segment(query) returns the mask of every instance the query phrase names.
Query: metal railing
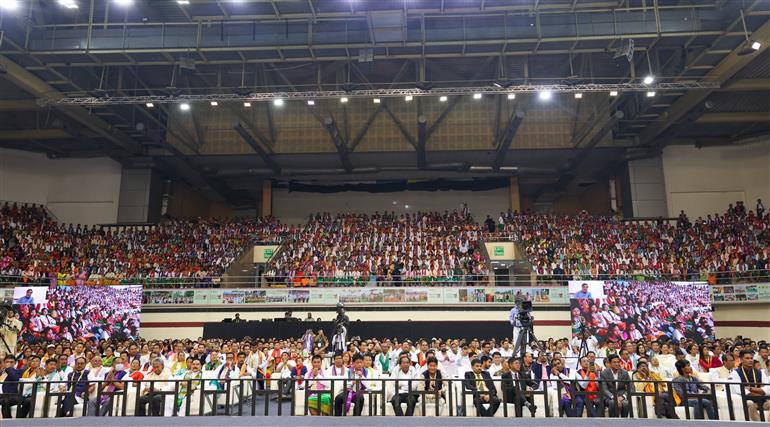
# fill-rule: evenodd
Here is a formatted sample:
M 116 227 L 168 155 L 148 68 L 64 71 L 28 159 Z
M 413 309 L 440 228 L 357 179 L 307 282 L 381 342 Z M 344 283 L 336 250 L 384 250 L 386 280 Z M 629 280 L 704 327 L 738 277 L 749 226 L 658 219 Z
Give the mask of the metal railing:
M 737 272 L 709 272 L 669 275 L 636 273 L 620 274 L 545 274 L 539 275 L 533 272 L 516 274 L 423 276 L 409 277 L 402 275 L 389 278 L 375 275 L 347 276 L 274 276 L 263 274 L 257 282 L 260 286 L 255 285 L 255 276 L 229 276 L 228 283 L 244 288 L 253 287 L 331 287 L 380 286 L 385 287 L 404 286 L 483 286 L 491 283 L 491 277 L 498 286 L 505 283 L 521 285 L 523 283 L 542 286 L 566 286 L 569 280 L 626 280 L 707 282 L 713 284 L 741 284 L 770 282 L 770 269 Z M 140 277 L 118 278 L 80 279 L 74 276 L 61 279 L 54 277 L 27 277 L 19 275 L 0 275 L 0 285 L 46 285 L 56 282 L 60 284 L 121 285 L 142 285 L 146 288 L 168 289 L 173 288 L 218 288 L 221 284 L 222 277 L 181 277 L 147 278 Z
M 199 378 L 137 381 L 129 379 L 79 382 L 80 392 L 74 381 L 3 382 L 0 401 L 12 408 L 11 417 L 44 418 L 71 416 L 194 416 L 217 415 L 244 416 L 306 416 L 314 414 L 345 416 L 391 416 L 401 412 L 422 416 L 474 416 L 521 417 L 527 414 L 535 418 L 568 417 L 612 417 L 653 418 L 657 415 L 692 419 L 707 415 L 713 419 L 749 421 L 755 406 L 760 421 L 769 420 L 761 404 L 770 397 L 747 395 L 745 384 L 729 382 L 700 382 L 706 388 L 698 394 L 688 393 L 687 387 L 680 387 L 682 395 L 675 398 L 675 381 L 587 380 L 596 387 L 589 390 L 581 388 L 576 379 L 515 379 L 503 377 L 486 377 L 480 390 L 477 378 L 443 378 L 430 387 L 424 377 L 410 379 L 376 378 L 325 378 L 317 380 L 302 378 L 270 378 L 247 376 L 239 378 L 218 378 L 209 376 L 212 371 L 203 371 Z

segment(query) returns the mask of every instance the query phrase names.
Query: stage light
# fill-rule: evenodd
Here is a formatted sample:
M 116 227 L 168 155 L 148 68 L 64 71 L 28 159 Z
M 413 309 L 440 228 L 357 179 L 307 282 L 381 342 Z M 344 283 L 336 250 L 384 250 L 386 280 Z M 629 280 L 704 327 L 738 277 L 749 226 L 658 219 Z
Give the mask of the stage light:
M 307 105 L 310 106 L 314 106 L 315 104 L 314 100 L 307 100 Z
M 762 45 L 761 43 L 757 41 L 753 41 L 751 45 L 751 48 L 755 51 L 760 49 Z
M 346 97 L 342 97 L 341 99 L 340 97 L 340 102 L 342 103 L 346 103 L 348 102 L 348 98 Z
M 177 0 L 177 3 L 180 5 L 189 5 L 190 3 L 190 1 L 188 0 Z
M 145 104 L 147 108 L 153 108 L 154 106 L 155 105 L 151 102 L 148 102 Z
M 583 98 L 583 94 L 581 93 L 575 93 L 574 96 L 575 99 L 581 99 Z
M 439 99 L 440 102 L 446 102 L 448 100 L 447 96 L 441 96 Z
M 76 9 L 79 7 L 75 0 L 58 0 L 59 5 L 68 9 Z
M 243 106 L 247 108 L 251 107 L 252 106 L 251 102 L 244 102 Z
M 8 10 L 13 11 L 18 9 L 20 5 L 18 0 L 0 0 L 0 9 Z
M 278 99 L 274 99 L 273 102 L 274 106 L 283 106 L 284 104 L 284 100 L 279 98 Z
M 647 97 L 654 97 L 656 94 L 656 92 L 654 91 L 648 91 L 646 94 Z
M 654 81 L 654 76 L 650 74 L 644 77 L 643 82 L 644 84 L 649 85 L 653 83 Z
M 381 102 L 380 98 L 374 98 L 373 101 L 373 103 L 378 104 Z
M 618 96 L 618 91 L 612 90 L 614 91 L 610 91 L 609 95 L 610 97 L 614 97 Z
M 114 3 L 121 6 L 129 6 L 133 4 L 135 2 L 132 0 L 113 0 Z
M 181 103 L 179 106 L 180 110 L 184 111 L 188 111 L 191 108 L 189 103 Z
M 507 99 L 510 100 L 514 100 L 516 97 L 517 96 L 513 93 L 511 93 L 507 95 Z
M 218 106 L 218 102 L 216 101 L 211 101 L 210 104 L 212 106 Z
M 480 93 L 474 93 L 473 95 L 473 99 L 478 100 L 482 98 L 482 94 Z
M 405 101 L 408 102 L 413 100 L 413 96 L 412 95 L 408 95 L 406 96 L 405 97 Z
M 552 92 L 548 91 L 540 91 L 538 95 L 539 99 L 543 101 L 547 101 L 551 99 L 552 97 Z

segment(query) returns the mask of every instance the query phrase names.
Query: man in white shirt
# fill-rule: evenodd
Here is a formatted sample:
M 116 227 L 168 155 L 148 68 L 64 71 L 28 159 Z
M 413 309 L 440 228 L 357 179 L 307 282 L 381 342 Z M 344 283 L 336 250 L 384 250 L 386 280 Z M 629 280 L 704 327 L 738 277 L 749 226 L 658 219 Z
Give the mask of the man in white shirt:
M 391 400 L 392 405 L 396 416 L 412 416 L 419 397 L 415 392 L 418 388 L 418 382 L 413 380 L 419 379 L 418 373 L 411 363 L 411 358 L 406 354 L 402 354 L 399 358 L 398 362 L 399 368 L 391 374 L 391 378 L 396 380 L 395 387 L 395 393 Z M 407 403 L 407 409 L 405 413 L 401 407 L 401 403 Z
M 348 370 L 343 364 L 342 353 L 338 352 L 333 355 L 333 364 L 326 370 L 325 376 L 328 381 L 330 388 L 338 395 L 333 398 L 341 395 L 345 392 L 344 388 L 344 384 L 349 375 Z
M 95 396 L 95 392 L 97 385 L 95 381 L 103 381 L 107 373 L 110 369 L 102 366 L 102 362 L 101 357 L 97 356 L 93 356 L 91 363 L 91 367 L 88 374 L 87 378 L 89 383 L 88 392 L 88 398 L 92 398 Z
M 729 382 L 734 383 L 731 387 L 732 394 L 737 395 L 741 395 L 740 386 L 744 387 L 745 400 L 749 414 L 749 418 L 753 421 L 760 421 L 759 410 L 770 410 L 770 381 L 764 371 L 754 368 L 754 358 L 753 351 L 749 350 L 741 350 L 740 354 L 741 364 L 734 369 L 729 378 Z
M 442 373 L 447 377 L 453 377 L 457 375 L 457 368 L 455 355 L 448 349 L 446 343 L 442 342 L 439 346 L 439 352 L 435 355 L 440 364 Z
M 146 416 L 147 412 L 147 406 L 149 403 L 152 416 L 159 416 L 162 408 L 164 396 L 158 392 L 166 392 L 173 389 L 173 384 L 169 381 L 171 377 L 170 371 L 164 368 L 164 359 L 157 357 L 152 362 L 152 369 L 144 378 L 142 384 L 143 388 L 139 400 L 138 416 Z M 151 383 L 152 385 L 152 395 L 151 392 Z

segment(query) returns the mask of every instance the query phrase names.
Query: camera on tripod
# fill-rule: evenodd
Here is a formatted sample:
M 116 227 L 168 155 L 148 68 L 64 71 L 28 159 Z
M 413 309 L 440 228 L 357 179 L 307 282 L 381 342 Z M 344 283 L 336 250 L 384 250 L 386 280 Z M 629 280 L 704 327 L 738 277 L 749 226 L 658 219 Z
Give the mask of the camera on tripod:
M 532 302 L 525 300 L 518 303 L 518 319 L 524 329 L 526 327 L 530 327 L 533 325 L 532 306 Z

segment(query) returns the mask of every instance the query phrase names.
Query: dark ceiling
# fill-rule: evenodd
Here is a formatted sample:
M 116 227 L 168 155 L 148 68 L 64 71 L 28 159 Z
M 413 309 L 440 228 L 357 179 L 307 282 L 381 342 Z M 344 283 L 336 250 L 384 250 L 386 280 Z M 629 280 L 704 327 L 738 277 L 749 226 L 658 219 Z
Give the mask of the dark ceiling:
M 513 148 L 491 175 L 519 174 L 524 193 L 538 194 L 565 174 L 578 174 L 571 184 L 593 181 L 632 156 L 656 155 L 667 144 L 729 144 L 767 135 L 770 127 L 770 32 L 770 3 L 765 0 L 369 0 L 191 0 L 188 6 L 165 0 L 137 0 L 127 8 L 106 0 L 76 0 L 78 9 L 64 9 L 54 0 L 20 0 L 19 11 L 0 10 L 0 146 L 42 152 L 54 157 L 110 156 L 128 166 L 153 165 L 172 178 L 181 177 L 197 188 L 231 195 L 228 200 L 252 197 L 241 189 L 270 176 L 265 159 L 257 155 L 200 155 L 181 152 L 166 139 L 170 125 L 168 108 L 147 109 L 143 104 L 72 107 L 38 105 L 41 98 L 87 96 L 127 96 L 321 90 L 338 90 L 346 84 L 358 88 L 409 88 L 421 83 L 437 88 L 453 86 L 488 86 L 497 81 L 509 84 L 609 84 L 638 81 L 652 70 L 659 82 L 717 82 L 721 88 L 686 91 L 658 91 L 653 99 L 640 92 L 623 93 L 602 103 L 603 112 L 575 129 L 574 146 L 550 149 Z M 497 150 L 427 151 L 427 166 L 415 165 L 415 152 L 350 152 L 350 162 L 360 173 L 334 172 L 341 167 L 338 153 L 270 154 L 283 169 L 282 179 L 377 179 L 438 177 L 457 178 L 474 176 L 468 165 L 492 165 Z M 605 129 L 615 143 L 605 146 L 583 136 Z M 630 40 L 634 42 L 633 62 L 614 56 Z M 758 51 L 747 49 L 747 37 L 762 43 Z M 610 120 L 610 112 L 623 111 L 622 119 Z M 408 164 L 408 170 L 392 170 Z

